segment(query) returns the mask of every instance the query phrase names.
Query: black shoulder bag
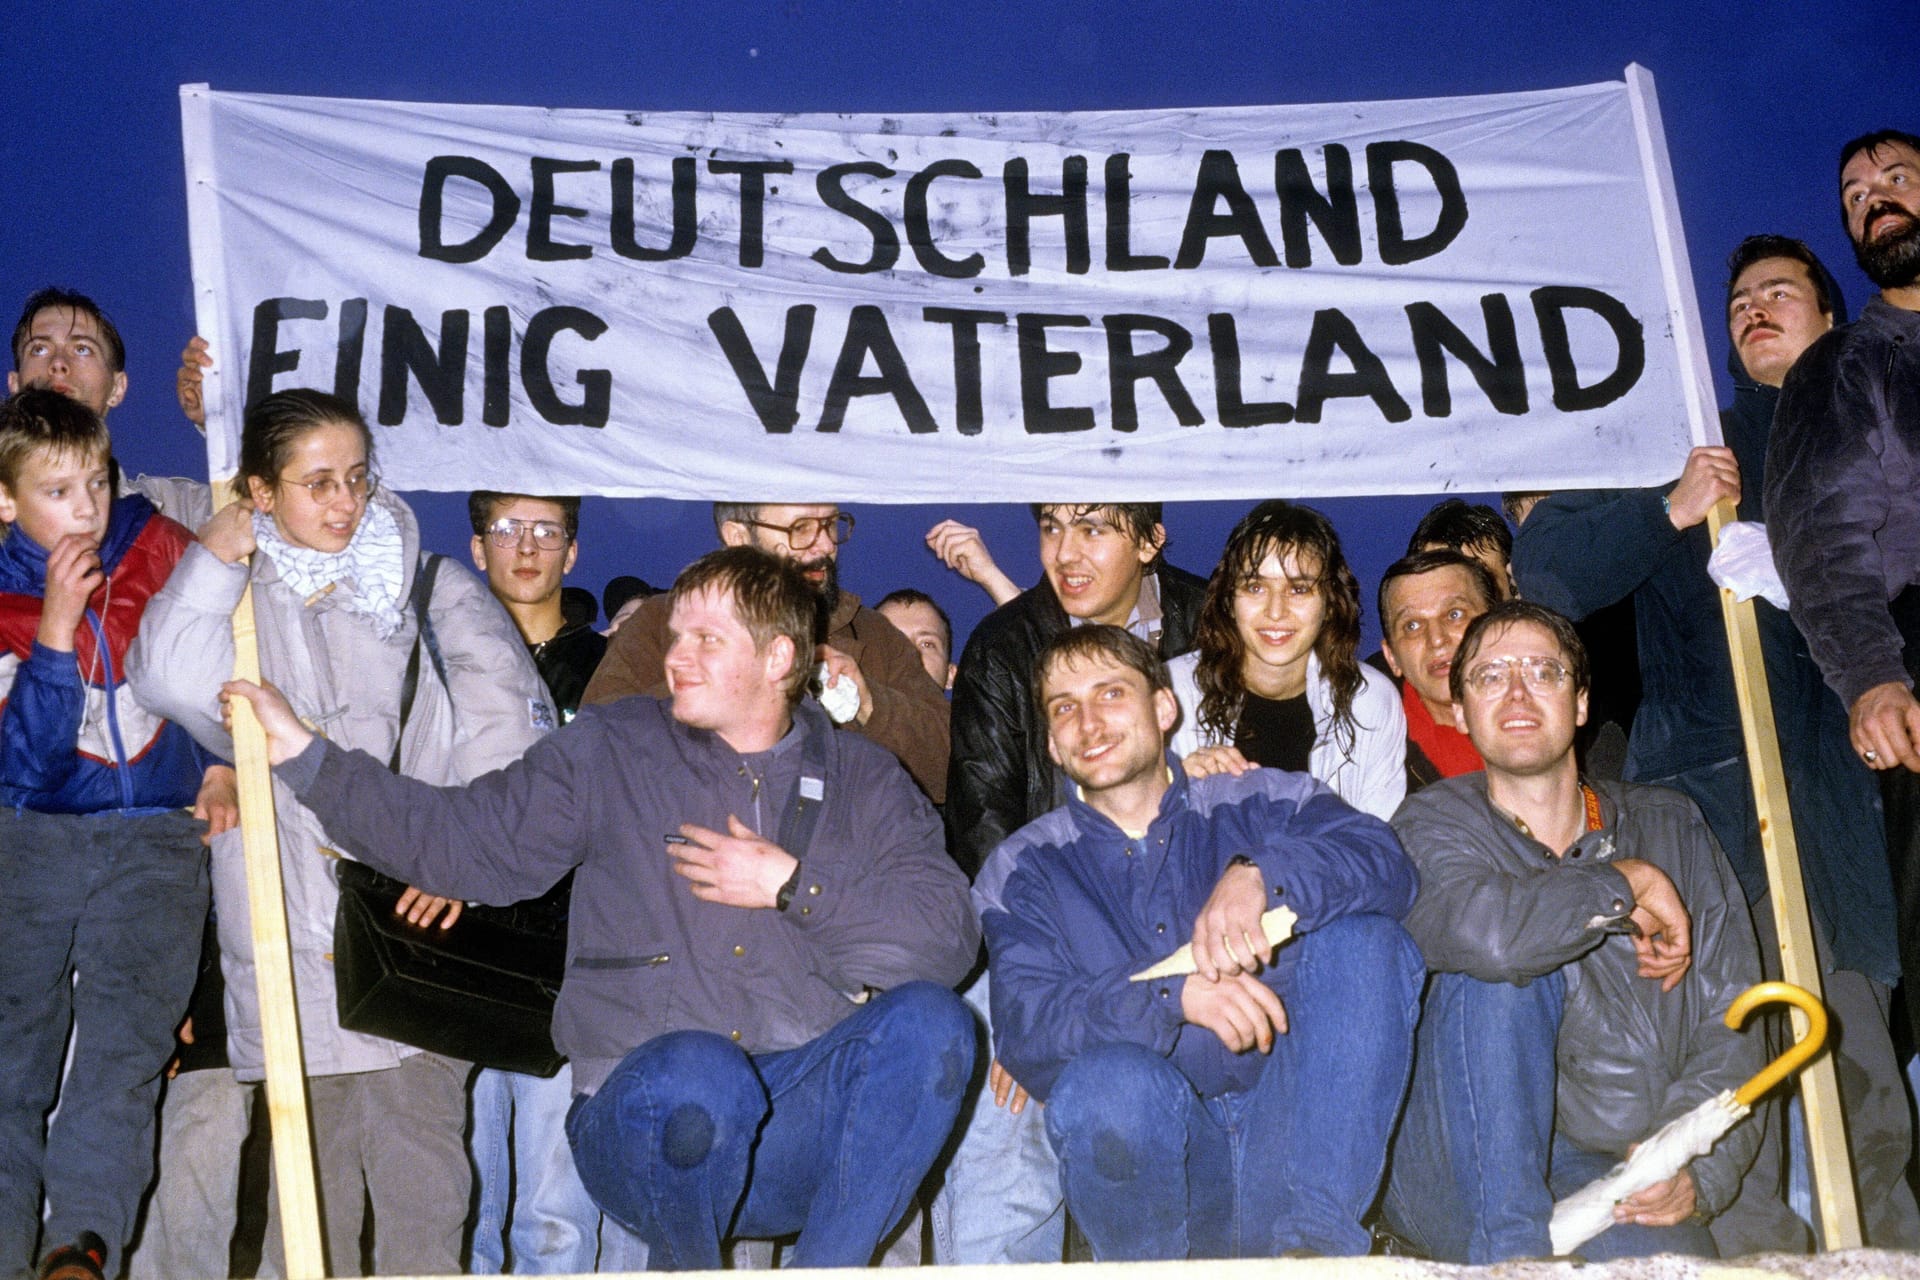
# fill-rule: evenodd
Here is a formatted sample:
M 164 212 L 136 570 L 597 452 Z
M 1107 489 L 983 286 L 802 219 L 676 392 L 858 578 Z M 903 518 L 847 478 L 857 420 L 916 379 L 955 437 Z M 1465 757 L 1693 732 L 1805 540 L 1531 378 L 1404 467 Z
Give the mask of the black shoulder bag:
M 570 876 L 542 899 L 507 907 L 468 906 L 453 929 L 413 926 L 393 910 L 408 885 L 358 862 L 342 858 L 336 866 L 340 891 L 334 934 L 337 1007 L 341 1026 L 484 1066 L 549 1077 L 566 1061 L 551 1041 L 551 1018 L 565 968 L 566 914 Z M 447 680 L 429 617 L 429 603 L 441 556 L 428 555 L 417 572 L 411 602 L 419 630 L 403 677 L 398 728 L 390 768 L 401 771 L 400 747 L 418 683 L 423 645 L 444 688 Z

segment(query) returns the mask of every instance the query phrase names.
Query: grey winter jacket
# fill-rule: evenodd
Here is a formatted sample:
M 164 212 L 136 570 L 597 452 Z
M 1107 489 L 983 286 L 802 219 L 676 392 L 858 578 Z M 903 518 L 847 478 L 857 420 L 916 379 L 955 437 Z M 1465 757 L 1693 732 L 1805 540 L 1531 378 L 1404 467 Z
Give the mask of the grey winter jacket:
M 556 1045 L 572 1059 L 575 1088 L 592 1093 L 627 1052 L 662 1033 L 691 1029 L 729 1035 L 750 1053 L 789 1049 L 809 1042 L 850 1014 L 864 988 L 885 989 L 920 979 L 955 985 L 974 962 L 980 938 L 965 878 L 947 857 L 932 807 L 889 751 L 860 736 L 838 732 L 811 700 L 795 708 L 794 729 L 769 751 L 742 757 L 715 733 L 675 722 L 665 702 L 637 696 L 588 707 L 512 765 L 461 788 L 438 789 L 390 774 L 376 757 L 321 741 L 275 770 L 359 857 L 433 892 L 503 905 L 538 895 L 575 866 L 566 972 L 552 1024 Z M 802 858 L 799 888 L 786 910 L 742 908 L 701 901 L 674 870 L 663 837 L 688 822 L 724 832 L 730 814 L 774 841 L 810 750 L 825 761 L 816 828 Z
M 299 714 L 330 740 L 390 760 L 398 725 L 399 689 L 417 629 L 409 610 L 399 633 L 382 641 L 366 617 L 335 606 L 330 596 L 307 603 L 283 583 L 269 554 L 256 551 L 251 564 L 227 565 L 198 543 L 189 549 L 163 590 L 151 601 L 128 659 L 129 679 L 141 703 L 181 725 L 209 750 L 231 760 L 234 747 L 219 718 L 218 689 L 232 675 L 234 655 L 230 616 L 251 576 L 262 673 L 286 694 Z M 472 573 L 448 560 L 438 570 L 429 612 L 451 687 L 443 687 L 424 653 L 401 759 L 406 772 L 437 784 L 464 781 L 514 760 L 555 722 L 544 687 L 510 617 Z M 275 783 L 275 807 L 305 1064 L 310 1076 L 390 1068 L 418 1051 L 391 1041 L 344 1030 L 338 1024 L 332 959 L 338 841 L 288 788 Z M 243 1080 L 262 1077 L 263 1058 L 241 833 L 237 828 L 215 839 L 212 861 L 233 1067 Z M 402 501 L 382 491 L 373 500 L 389 507 L 401 526 L 406 569 L 402 595 L 411 591 L 419 553 L 418 525 Z
M 1849 708 L 1868 689 L 1887 682 L 1912 683 L 1902 659 L 1902 637 L 1886 605 L 1905 588 L 1920 582 L 1920 315 L 1874 299 L 1855 322 L 1824 335 L 1796 361 L 1782 388 L 1767 455 L 1764 511 L 1776 563 L 1791 597 L 1791 611 L 1828 683 Z
M 1757 945 L 1739 885 L 1694 803 L 1678 791 L 1618 782 L 1593 782 L 1601 801 L 1602 828 L 1585 834 L 1559 859 L 1490 803 L 1483 772 L 1440 781 L 1407 798 L 1392 823 L 1420 874 L 1420 893 L 1404 923 L 1434 971 L 1461 972 L 1487 982 L 1524 983 L 1559 969 L 1565 973 L 1565 1005 L 1557 1049 L 1556 1130 L 1584 1149 L 1617 1155 L 1709 1097 L 1742 1084 L 1765 1063 L 1760 1036 L 1729 1031 L 1722 1019 L 1735 996 L 1761 979 Z M 1608 863 L 1628 856 L 1650 862 L 1670 876 L 1692 919 L 1692 966 L 1671 993 L 1638 974 L 1633 942 L 1619 930 L 1635 904 L 1624 877 Z M 1740 1124 L 1690 1165 L 1701 1209 L 1714 1215 L 1731 1203 L 1759 1145 L 1758 1129 Z

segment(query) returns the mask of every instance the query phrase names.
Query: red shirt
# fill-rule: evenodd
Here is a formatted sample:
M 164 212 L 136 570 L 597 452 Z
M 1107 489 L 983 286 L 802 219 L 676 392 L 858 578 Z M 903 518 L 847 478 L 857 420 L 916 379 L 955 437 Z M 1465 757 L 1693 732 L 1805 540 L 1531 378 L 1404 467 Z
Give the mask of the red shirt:
M 1484 765 L 1480 755 L 1467 736 L 1449 723 L 1443 725 L 1436 721 L 1409 680 L 1402 685 L 1403 702 L 1410 742 L 1417 746 L 1443 777 L 1452 777 L 1482 770 Z

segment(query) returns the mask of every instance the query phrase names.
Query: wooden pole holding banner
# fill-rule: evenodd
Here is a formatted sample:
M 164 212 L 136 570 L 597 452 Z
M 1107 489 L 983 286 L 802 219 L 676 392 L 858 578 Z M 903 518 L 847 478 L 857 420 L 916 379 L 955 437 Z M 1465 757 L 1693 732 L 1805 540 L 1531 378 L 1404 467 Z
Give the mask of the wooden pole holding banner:
M 1753 603 L 1723 588 L 1719 592 L 1731 651 L 1733 668 L 1780 951 L 1781 969 L 1785 981 L 1823 998 L 1822 976 L 1806 900 L 1801 865 Z M 1799 1077 L 1824 1242 L 1828 1249 L 1858 1247 L 1864 1244 L 1841 1098 L 1831 1051 L 1818 1057 Z M 1717 546 L 1721 528 L 1736 518 L 1732 502 L 1722 499 L 1709 513 L 1709 526 Z M 1808 1016 L 1796 1007 L 1791 1015 L 1796 1039 L 1809 1032 Z
M 1720 593 L 1758 819 L 1785 981 L 1823 998 L 1823 990 L 1754 607 L 1723 588 Z M 1652 79 L 1644 67 L 1628 66 L 1626 76 L 1676 336 L 1693 373 L 1682 381 L 1687 390 L 1687 409 L 1696 443 L 1720 443 L 1707 356 Z M 1857 1248 L 1865 1244 L 1832 1053 L 1818 1057 L 1799 1077 L 1822 1234 L 1826 1249 Z M 1716 545 L 1723 525 L 1735 518 L 1733 503 L 1723 500 L 1709 512 L 1708 525 Z M 1796 1038 L 1807 1034 L 1807 1016 L 1797 1009 L 1792 1013 Z
M 279 1217 L 288 1280 L 318 1280 L 326 1275 L 314 1159 L 266 737 L 246 700 L 235 699 L 231 717 L 247 877 L 252 946 L 261 1016 L 267 1093 Z M 181 86 L 181 101 L 197 326 L 202 335 L 224 332 L 219 320 L 225 284 L 219 247 L 220 209 L 211 173 L 199 170 L 211 163 L 211 129 L 205 84 Z M 233 613 L 234 677 L 258 682 L 261 676 L 250 586 Z M 204 399 L 210 429 L 216 426 L 220 364 L 206 371 Z M 215 503 L 225 487 L 215 478 Z
M 327 1275 L 317 1199 L 316 1177 L 266 738 L 247 701 L 232 699 L 232 727 L 247 875 L 252 942 L 261 1017 L 274 1170 L 288 1280 L 316 1280 Z M 234 678 L 261 681 L 251 587 L 247 588 L 231 620 L 235 645 Z

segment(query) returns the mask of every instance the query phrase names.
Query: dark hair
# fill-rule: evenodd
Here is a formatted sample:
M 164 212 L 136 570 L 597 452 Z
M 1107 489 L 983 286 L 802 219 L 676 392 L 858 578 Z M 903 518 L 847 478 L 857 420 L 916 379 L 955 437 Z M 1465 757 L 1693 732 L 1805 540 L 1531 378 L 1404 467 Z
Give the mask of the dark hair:
M 1141 674 L 1146 680 L 1150 691 L 1172 690 L 1171 678 L 1166 666 L 1153 647 L 1122 627 L 1104 624 L 1087 624 L 1058 632 L 1043 644 L 1034 658 L 1031 679 L 1032 694 L 1041 722 L 1045 721 L 1044 681 L 1048 672 L 1056 662 L 1070 664 L 1083 659 L 1104 657 Z
M 483 536 L 494 519 L 494 511 L 498 506 L 522 499 L 551 503 L 561 508 L 567 537 L 570 542 L 577 538 L 581 500 L 579 496 L 564 496 L 516 493 L 482 490 L 470 492 L 468 503 L 470 521 L 475 537 Z
M 668 594 L 669 611 L 689 596 L 703 592 L 724 592 L 731 596 L 734 612 L 753 640 L 757 651 L 764 651 L 776 636 L 790 637 L 795 647 L 794 666 L 788 677 L 788 700 L 798 703 L 813 673 L 813 655 L 822 624 L 819 595 L 792 561 L 749 545 L 722 547 L 698 558 L 678 576 Z
M 568 627 L 591 626 L 597 621 L 599 605 L 592 592 L 585 588 L 573 586 L 562 586 L 560 593 L 560 603 L 564 625 Z
M 1050 509 L 1061 509 L 1067 520 L 1090 515 L 1105 516 L 1137 545 L 1153 545 L 1157 527 L 1162 524 L 1162 503 L 1031 503 L 1030 509 L 1036 524 L 1045 518 Z
M 24 348 L 31 335 L 32 321 L 39 312 L 51 308 L 66 308 L 89 316 L 94 321 L 106 348 L 112 372 L 119 373 L 125 369 L 125 346 L 117 327 L 93 299 L 78 292 L 50 285 L 37 291 L 27 298 L 13 334 L 13 352 L 15 369 L 20 365 Z
M 1444 547 L 1411 553 L 1394 562 L 1385 570 L 1377 589 L 1376 608 L 1384 637 L 1388 632 L 1390 622 L 1387 604 L 1389 586 L 1399 579 L 1417 576 L 1450 567 L 1465 570 L 1471 582 L 1480 595 L 1483 606 L 1490 609 L 1500 598 L 1498 587 L 1492 575 L 1481 562 L 1457 550 Z
M 1234 613 L 1235 597 L 1245 583 L 1254 578 L 1264 557 L 1293 550 L 1300 559 L 1318 561 L 1316 586 L 1324 601 L 1323 619 L 1312 648 L 1333 691 L 1333 731 L 1343 751 L 1351 751 L 1357 728 L 1351 705 L 1364 681 L 1355 653 L 1360 633 L 1361 605 L 1357 580 L 1346 562 L 1336 531 L 1324 515 L 1307 506 L 1271 499 L 1256 506 L 1233 529 L 1207 587 L 1195 629 L 1196 681 L 1202 697 L 1195 717 L 1201 728 L 1230 741 L 1244 705 L 1246 690 L 1242 668 L 1245 651 Z
M 1462 551 L 1477 548 L 1496 550 L 1503 560 L 1511 558 L 1513 539 L 1511 531 L 1500 512 L 1485 504 L 1470 504 L 1458 497 L 1444 500 L 1429 510 L 1416 527 L 1406 549 L 1410 554 L 1428 546 L 1439 545 Z
M 1467 669 L 1489 634 L 1496 628 L 1504 630 L 1518 624 L 1529 623 L 1540 627 L 1551 634 L 1565 659 L 1577 693 L 1590 689 L 1590 666 L 1586 649 L 1571 621 L 1561 614 L 1537 603 L 1516 598 L 1500 602 L 1469 624 L 1456 650 L 1449 676 L 1449 694 L 1456 703 L 1463 700 Z
M 944 609 L 929 595 L 915 588 L 900 588 L 889 593 L 878 601 L 874 607 L 877 612 L 892 604 L 905 606 L 924 605 L 932 608 L 940 624 L 949 654 L 952 650 L 953 634 L 951 619 Z
M 1912 133 L 1892 128 L 1884 128 L 1851 139 L 1842 146 L 1836 168 L 1836 181 L 1840 180 L 1848 163 L 1859 152 L 1877 153 L 1885 144 L 1894 143 L 1902 145 L 1920 155 L 1920 137 Z
M 631 575 L 619 575 L 609 581 L 603 589 L 601 603 L 607 617 L 610 621 L 628 601 L 636 597 L 645 598 L 660 594 L 660 590 L 641 578 Z
M 110 458 L 110 437 L 104 422 L 88 407 L 57 391 L 29 388 L 9 397 L 0 406 L 0 484 L 12 492 L 25 462 L 36 453 L 60 458 L 69 455 L 106 460 Z
M 1733 290 L 1740 275 L 1755 263 L 1768 258 L 1784 258 L 1800 262 L 1805 268 L 1813 287 L 1818 305 L 1822 314 L 1833 315 L 1834 307 L 1828 283 L 1830 278 L 1824 266 L 1808 246 L 1796 238 L 1773 234 L 1756 234 L 1744 238 L 1730 254 L 1727 263 L 1726 295 L 1722 307 L 1731 306 Z
M 1550 496 L 1550 491 L 1535 490 L 1531 491 L 1508 491 L 1501 494 L 1501 511 L 1513 528 L 1519 528 L 1524 522 L 1525 516 L 1530 513 L 1532 506 Z
M 248 481 L 256 477 L 270 486 L 278 481 L 294 445 L 307 433 L 323 425 L 338 423 L 354 427 L 362 438 L 370 469 L 374 458 L 374 443 L 369 427 L 354 403 L 324 391 L 302 388 L 273 393 L 252 404 L 245 412 L 238 465 L 233 482 L 237 495 L 248 497 Z

